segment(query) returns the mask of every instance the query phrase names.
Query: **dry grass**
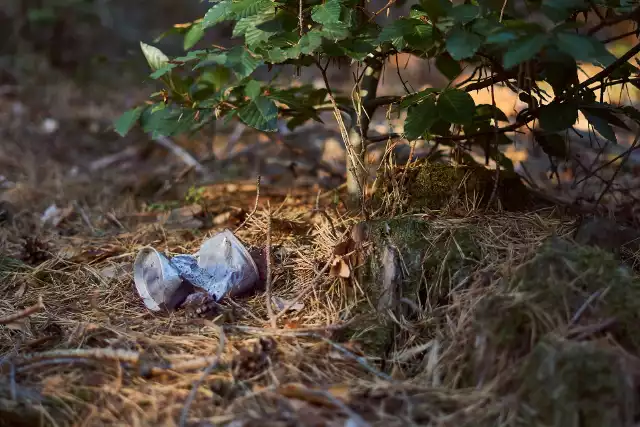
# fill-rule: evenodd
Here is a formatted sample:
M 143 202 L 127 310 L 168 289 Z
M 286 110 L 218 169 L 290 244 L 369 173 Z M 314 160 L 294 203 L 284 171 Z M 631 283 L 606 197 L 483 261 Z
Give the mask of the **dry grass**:
M 47 236 L 50 259 L 36 266 L 3 265 L 6 273 L 0 288 L 0 315 L 14 313 L 42 299 L 45 308 L 24 319 L 0 327 L 0 343 L 2 378 L 0 410 L 10 425 L 176 425 L 182 421 L 189 425 L 345 425 L 346 419 L 350 425 L 513 425 L 519 407 L 514 388 L 506 386 L 517 378 L 530 350 L 535 338 L 521 336 L 513 348 L 499 346 L 477 351 L 480 308 L 489 299 L 503 313 L 523 300 L 530 320 L 528 334 L 559 333 L 567 324 L 520 290 L 505 288 L 504 283 L 550 234 L 566 235 L 571 228 L 550 213 L 522 214 L 474 214 L 464 218 L 430 218 L 423 239 L 428 242 L 448 241 L 446 248 L 463 251 L 455 231 L 473 226 L 474 261 L 457 275 L 446 266 L 451 257 L 442 257 L 442 245 L 424 246 L 420 257 L 436 261 L 436 274 L 421 277 L 419 286 L 430 289 L 425 300 L 414 300 L 416 312 L 394 319 L 399 331 L 388 354 L 368 353 L 350 326 L 356 307 L 369 297 L 366 282 L 317 274 L 354 220 L 340 217 L 331 209 L 325 209 L 333 225 L 320 215 L 309 215 L 315 203 L 293 205 L 285 201 L 272 207 L 273 295 L 288 301 L 314 282 L 302 300 L 304 308 L 279 317 L 277 330 L 269 326 L 263 294 L 227 303 L 229 310 L 214 320 L 188 319 L 180 311 L 167 315 L 152 314 L 144 308 L 132 285 L 131 264 L 140 247 L 150 244 L 172 253 L 195 250 L 204 238 L 150 226 L 85 243 L 84 251 L 76 251 L 76 259 L 64 259 L 65 238 Z M 267 216 L 261 208 L 237 234 L 251 246 L 264 246 Z M 23 236 L 29 229 L 28 219 L 3 229 L 5 235 Z M 484 333 L 491 333 L 491 325 L 501 317 L 489 316 Z M 19 256 L 18 244 L 6 247 L 8 255 Z M 247 211 L 253 205 L 247 196 Z

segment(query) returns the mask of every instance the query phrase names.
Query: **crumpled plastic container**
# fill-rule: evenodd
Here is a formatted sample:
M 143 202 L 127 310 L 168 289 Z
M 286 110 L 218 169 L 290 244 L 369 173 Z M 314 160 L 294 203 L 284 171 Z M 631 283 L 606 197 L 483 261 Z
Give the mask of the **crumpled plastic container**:
M 134 279 L 138 293 L 147 307 L 153 311 L 176 308 L 194 288 L 204 290 L 217 301 L 227 296 L 234 297 L 248 292 L 254 288 L 259 280 L 258 268 L 248 251 L 232 232 L 227 229 L 204 242 L 196 255 L 179 255 L 170 259 L 151 247 L 145 247 L 139 253 L 134 263 Z

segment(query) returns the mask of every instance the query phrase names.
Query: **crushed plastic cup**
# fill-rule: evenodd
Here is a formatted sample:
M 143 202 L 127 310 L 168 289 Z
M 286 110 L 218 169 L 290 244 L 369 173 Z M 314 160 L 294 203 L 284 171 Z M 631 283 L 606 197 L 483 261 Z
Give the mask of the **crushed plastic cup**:
M 210 293 L 218 293 L 222 296 L 227 295 L 233 297 L 243 294 L 253 289 L 259 280 L 258 268 L 249 252 L 235 235 L 230 230 L 226 229 L 204 242 L 198 254 L 198 266 L 206 271 L 214 278 Z
M 136 288 L 146 307 L 153 311 L 159 311 L 166 307 L 170 308 L 174 296 L 182 285 L 183 281 L 178 271 L 166 256 L 152 247 L 145 247 L 138 254 L 134 263 L 134 280 Z
M 204 290 L 218 301 L 226 296 L 236 297 L 253 289 L 259 281 L 258 268 L 250 254 L 241 242 L 227 229 L 205 241 L 196 255 L 178 255 L 170 259 L 152 247 L 146 247 L 141 250 L 134 263 L 134 279 L 137 290 L 145 305 L 152 311 L 158 311 L 164 308 L 175 309 L 195 287 Z

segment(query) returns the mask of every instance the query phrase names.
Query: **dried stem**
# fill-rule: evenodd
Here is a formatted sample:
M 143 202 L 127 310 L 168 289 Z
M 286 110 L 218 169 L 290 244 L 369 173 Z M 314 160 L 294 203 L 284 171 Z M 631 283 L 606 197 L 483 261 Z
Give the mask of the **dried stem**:
M 39 297 L 38 303 L 32 306 L 26 308 L 16 313 L 2 317 L 0 317 L 0 324 L 9 324 L 21 319 L 26 318 L 37 312 L 42 311 L 45 307 L 42 301 L 42 297 Z
M 271 228 L 271 212 L 270 203 L 267 201 L 267 224 L 266 247 L 266 262 L 267 266 L 266 279 L 266 306 L 272 329 L 277 327 L 276 317 L 275 319 L 272 306 L 272 268 L 271 245 Z
M 261 177 L 259 174 L 257 178 L 256 189 L 256 197 L 253 209 L 250 213 L 240 225 L 235 229 L 234 233 L 235 233 L 239 230 L 253 217 L 257 210 L 259 201 L 260 193 L 260 187 Z

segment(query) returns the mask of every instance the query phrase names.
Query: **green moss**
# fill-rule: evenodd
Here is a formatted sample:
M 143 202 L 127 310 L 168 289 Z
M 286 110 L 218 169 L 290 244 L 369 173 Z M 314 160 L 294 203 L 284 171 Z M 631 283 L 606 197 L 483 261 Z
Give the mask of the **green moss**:
M 434 162 L 424 162 L 408 181 L 407 188 L 409 196 L 408 205 L 409 210 L 422 210 L 426 209 L 439 210 L 449 207 L 454 207 L 459 204 L 466 205 L 466 201 L 473 201 L 480 207 L 484 207 L 488 203 L 495 186 L 495 172 L 480 166 L 455 166 Z M 504 209 L 514 211 L 530 208 L 540 203 L 528 190 L 515 173 L 500 172 L 495 201 L 499 201 Z
M 623 362 L 619 356 L 611 351 L 599 348 L 593 343 L 577 343 L 565 341 L 550 340 L 539 343 L 529 357 L 518 375 L 518 381 L 521 385 L 519 394 L 522 402 L 520 413 L 523 424 L 528 426 L 541 425 L 552 427 L 576 426 L 589 427 L 604 427 L 630 425 L 633 420 L 633 390 Z
M 451 289 L 465 278 L 482 257 L 480 248 L 474 240 L 476 230 L 472 225 L 444 232 L 434 229 L 428 221 L 410 217 L 401 217 L 388 220 L 369 221 L 367 226 L 373 250 L 366 261 L 360 280 L 360 284 L 368 298 L 353 309 L 354 314 L 360 315 L 360 320 L 346 331 L 351 339 L 358 339 L 370 354 L 380 355 L 382 351 L 401 338 L 394 333 L 394 325 L 384 312 L 377 308 L 383 292 L 383 252 L 385 247 L 391 247 L 398 253 L 402 271 L 401 284 L 398 297 L 406 299 L 418 306 L 428 306 L 433 307 L 448 303 L 448 297 Z M 398 308 L 406 315 L 410 315 L 405 304 Z
M 535 296 L 535 302 L 549 311 L 564 317 L 567 323 L 573 318 L 577 318 L 576 323 L 601 322 L 611 319 L 617 320 L 609 330 L 613 331 L 620 343 L 633 350 L 640 350 L 640 331 L 637 326 L 640 322 L 640 279 L 610 253 L 598 248 L 577 245 L 554 237 L 542 245 L 533 259 L 519 268 L 509 282 L 509 288 L 514 291 L 526 292 Z

